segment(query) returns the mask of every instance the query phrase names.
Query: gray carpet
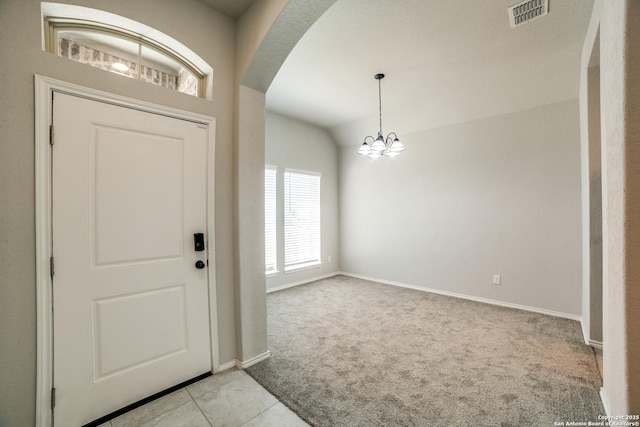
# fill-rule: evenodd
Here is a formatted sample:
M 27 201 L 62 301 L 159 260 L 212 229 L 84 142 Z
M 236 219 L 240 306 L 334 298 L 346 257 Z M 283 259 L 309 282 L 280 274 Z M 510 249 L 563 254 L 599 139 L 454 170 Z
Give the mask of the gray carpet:
M 595 421 L 604 411 L 598 394 L 601 382 L 594 354 L 583 342 L 579 322 L 564 319 L 395 287 L 343 276 L 334 277 L 268 295 L 268 345 L 273 357 L 247 369 L 250 375 L 312 426 L 550 426 L 559 421 Z

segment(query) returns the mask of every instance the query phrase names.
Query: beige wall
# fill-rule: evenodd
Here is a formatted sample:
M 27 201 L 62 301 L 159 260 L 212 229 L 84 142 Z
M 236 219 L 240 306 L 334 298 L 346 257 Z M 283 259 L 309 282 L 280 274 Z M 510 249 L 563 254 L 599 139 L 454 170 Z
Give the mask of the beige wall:
M 264 175 L 263 171 L 264 159 L 265 96 L 262 92 L 240 85 L 237 100 L 238 110 L 234 156 L 237 167 L 234 181 L 236 198 L 234 205 L 236 222 L 234 226 L 235 238 L 236 274 L 236 305 L 238 309 L 236 315 L 238 360 L 245 362 L 256 356 L 264 355 L 267 351 L 266 316 L 266 299 L 264 265 Z
M 198 99 L 112 74 L 48 54 L 41 50 L 40 2 L 36 0 L 1 0 L 0 5 L 0 57 L 4 58 L 0 72 L 0 229 L 0 427 L 33 426 L 35 417 L 36 345 L 36 324 L 34 166 L 34 75 L 38 74 L 117 94 L 217 117 L 216 152 L 216 270 L 221 362 L 235 359 L 235 342 L 232 237 L 232 135 L 234 60 L 234 22 L 196 0 L 184 0 L 179 3 L 169 0 L 110 1 L 76 0 L 74 4 L 101 9 L 130 18 L 160 30 L 188 46 L 212 66 L 215 71 L 213 101 Z
M 588 330 L 588 340 L 597 344 L 602 342 L 603 259 L 603 217 L 601 147 L 600 92 L 600 66 L 593 66 L 588 69 L 588 91 L 589 95 L 588 106 L 589 127 L 588 142 L 588 158 L 584 160 L 584 166 L 588 171 L 588 194 L 583 202 L 589 205 L 585 207 L 588 212 L 587 223 L 583 225 L 589 229 L 585 239 L 588 243 L 588 248 L 585 252 L 588 256 L 584 263 L 588 269 L 588 293 L 583 293 L 583 318 L 588 320 L 585 326 Z
M 602 191 L 602 294 L 603 387 L 601 396 L 609 415 L 636 414 L 640 412 L 640 346 L 640 264 L 638 257 L 640 250 L 640 177 L 637 166 L 640 162 L 640 75 L 636 72 L 640 64 L 640 3 L 630 0 L 596 0 L 582 55 L 580 104 L 581 109 L 583 213 L 583 313 L 586 328 L 585 335 L 598 333 L 593 323 L 599 321 L 597 285 L 591 276 L 598 267 L 591 258 L 593 254 L 593 206 L 591 202 L 594 172 L 599 168 L 590 160 L 598 160 L 594 145 L 600 136 Z
M 283 273 L 267 278 L 267 289 L 298 282 L 333 273 L 339 271 L 339 254 L 338 193 L 338 149 L 326 130 L 276 113 L 267 112 L 266 135 L 265 164 L 278 167 L 278 179 L 282 180 L 284 168 L 318 172 L 322 174 L 321 183 L 321 266 L 293 272 Z M 279 199 L 278 210 L 283 211 L 283 201 Z M 278 257 L 282 259 L 282 250 Z
M 256 0 L 237 22 L 237 42 L 236 71 L 238 79 L 238 83 L 242 83 L 253 62 L 255 56 L 259 51 L 272 26 L 282 11 L 289 1 L 287 0 Z M 258 88 L 253 85 L 249 84 L 248 86 Z M 262 63 L 262 68 L 266 65 Z M 266 86 L 262 91 L 266 91 Z
M 407 149 L 400 157 L 372 161 L 356 154 L 356 147 L 345 148 L 340 152 L 341 270 L 347 272 L 395 282 L 580 316 L 580 157 L 578 101 L 570 100 L 549 105 L 402 136 Z M 502 284 L 498 286 L 492 284 L 492 274 L 502 275 Z
M 604 373 L 603 400 L 612 415 L 640 413 L 640 295 L 640 196 L 640 89 L 640 75 L 637 71 L 640 66 L 640 2 L 633 0 L 607 0 L 602 2 L 602 13 L 599 17 L 600 27 L 602 135 L 603 149 L 602 153 L 605 181 L 603 185 L 603 202 L 605 207 L 604 240 L 605 257 L 603 297 L 603 351 Z
M 585 341 L 602 342 L 602 301 L 603 265 L 604 253 L 603 249 L 602 216 L 603 207 L 602 200 L 602 184 L 603 178 L 601 146 L 600 93 L 600 58 L 599 19 L 603 2 L 595 1 L 582 52 L 580 76 L 580 114 L 582 205 L 582 322 Z
M 266 353 L 266 297 L 264 267 L 264 160 L 265 134 L 265 93 L 278 69 L 298 40 L 315 21 L 335 0 L 315 0 L 311 2 L 303 0 L 289 0 L 286 4 L 281 0 L 256 0 L 237 22 L 237 43 L 235 105 L 236 116 L 234 123 L 235 144 L 234 161 L 237 167 L 234 184 L 236 196 L 234 203 L 235 214 L 234 231 L 236 237 L 234 251 L 236 255 L 236 305 L 239 311 L 236 315 L 238 330 L 238 357 L 243 363 Z
M 238 83 L 265 93 L 282 64 L 298 41 L 309 28 L 336 0 L 255 0 L 251 7 L 243 15 L 238 21 L 237 68 Z

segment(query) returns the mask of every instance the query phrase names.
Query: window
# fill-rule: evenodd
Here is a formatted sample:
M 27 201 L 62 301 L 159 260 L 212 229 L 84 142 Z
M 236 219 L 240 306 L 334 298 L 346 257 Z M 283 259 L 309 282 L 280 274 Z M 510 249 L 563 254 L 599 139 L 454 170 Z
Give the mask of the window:
M 150 39 L 139 34 L 116 27 L 87 21 L 49 17 L 46 21 L 46 47 L 48 51 L 62 57 L 108 71 L 194 96 L 205 97 L 206 75 L 181 55 Z
M 287 271 L 319 264 L 321 259 L 320 240 L 320 174 L 304 172 L 285 170 L 284 175 L 284 267 Z
M 267 275 L 277 273 L 277 240 L 276 236 L 277 232 L 276 217 L 276 169 L 268 166 L 265 170 L 265 263 Z
M 313 172 L 296 171 L 285 168 L 283 175 L 275 166 L 265 166 L 265 275 L 274 275 L 280 271 L 289 272 L 321 264 L 320 189 L 321 174 Z

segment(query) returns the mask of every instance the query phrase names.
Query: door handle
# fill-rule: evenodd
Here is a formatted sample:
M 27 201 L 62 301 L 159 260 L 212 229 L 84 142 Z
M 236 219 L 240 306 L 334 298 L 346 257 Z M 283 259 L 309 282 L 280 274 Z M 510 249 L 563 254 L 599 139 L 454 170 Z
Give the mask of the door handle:
M 202 260 L 198 260 L 195 264 L 195 267 L 198 269 L 204 269 L 206 265 Z

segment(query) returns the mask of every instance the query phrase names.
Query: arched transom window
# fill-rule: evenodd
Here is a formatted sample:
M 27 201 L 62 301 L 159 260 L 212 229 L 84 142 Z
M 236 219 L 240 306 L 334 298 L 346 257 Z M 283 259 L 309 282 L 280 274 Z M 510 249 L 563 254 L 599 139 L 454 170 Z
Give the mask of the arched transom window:
M 178 53 L 157 42 L 139 34 L 120 28 L 90 21 L 51 17 L 45 18 L 45 40 L 47 51 L 62 57 L 108 71 L 194 96 L 206 97 L 206 75 L 193 64 Z

